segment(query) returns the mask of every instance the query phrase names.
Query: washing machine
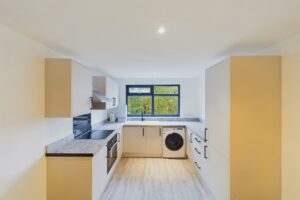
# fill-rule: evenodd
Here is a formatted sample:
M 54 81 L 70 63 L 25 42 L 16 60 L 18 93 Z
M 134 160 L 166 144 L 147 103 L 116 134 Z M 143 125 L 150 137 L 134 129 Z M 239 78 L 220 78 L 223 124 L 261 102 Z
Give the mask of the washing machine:
M 186 151 L 185 131 L 185 127 L 164 127 L 163 130 L 163 157 L 166 158 L 185 158 L 186 156 Z

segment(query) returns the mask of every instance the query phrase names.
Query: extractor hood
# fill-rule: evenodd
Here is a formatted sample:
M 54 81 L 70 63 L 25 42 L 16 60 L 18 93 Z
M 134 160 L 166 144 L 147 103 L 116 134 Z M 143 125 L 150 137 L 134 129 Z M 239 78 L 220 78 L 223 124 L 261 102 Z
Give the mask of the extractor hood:
M 101 103 L 113 102 L 113 99 L 103 95 L 99 92 L 95 90 L 93 90 L 93 102 L 103 102 Z

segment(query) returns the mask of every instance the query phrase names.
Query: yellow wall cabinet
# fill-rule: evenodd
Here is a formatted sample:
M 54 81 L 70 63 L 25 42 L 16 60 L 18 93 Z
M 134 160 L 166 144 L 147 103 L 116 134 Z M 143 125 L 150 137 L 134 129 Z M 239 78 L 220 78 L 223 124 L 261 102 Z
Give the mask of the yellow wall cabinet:
M 86 68 L 70 59 L 62 59 L 50 58 L 45 60 L 45 117 L 71 117 L 76 116 L 90 112 L 90 98 L 92 95 L 92 73 Z
M 123 152 L 123 156 L 126 157 L 162 157 L 162 131 L 161 127 L 153 126 L 145 126 L 147 127 L 139 126 L 125 126 L 123 129 L 123 137 L 124 141 L 123 146 L 124 147 Z
M 207 158 L 198 161 L 204 163 L 205 172 L 200 172 L 205 181 L 215 197 L 219 200 L 281 200 L 281 57 L 271 56 L 247 56 L 243 57 L 232 57 L 206 70 L 206 117 L 207 139 Z

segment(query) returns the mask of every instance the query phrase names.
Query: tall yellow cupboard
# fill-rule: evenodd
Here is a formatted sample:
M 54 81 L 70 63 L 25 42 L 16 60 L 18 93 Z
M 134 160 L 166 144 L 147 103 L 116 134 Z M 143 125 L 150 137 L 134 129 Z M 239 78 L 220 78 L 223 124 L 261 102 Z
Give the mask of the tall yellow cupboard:
M 206 70 L 206 118 L 208 157 L 205 161 L 205 171 L 202 175 L 217 200 L 280 200 L 281 194 L 281 57 L 275 56 L 238 56 L 236 57 L 231 57 Z

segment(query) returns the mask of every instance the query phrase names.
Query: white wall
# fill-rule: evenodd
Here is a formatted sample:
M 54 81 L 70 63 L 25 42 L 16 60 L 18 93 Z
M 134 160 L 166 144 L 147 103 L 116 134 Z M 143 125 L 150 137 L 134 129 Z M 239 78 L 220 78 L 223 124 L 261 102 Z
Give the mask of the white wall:
M 46 120 L 44 117 L 44 57 L 60 56 L 59 54 L 1 25 L 0 26 L 0 91 L 1 95 L 0 102 L 0 156 L 1 160 L 0 169 L 0 199 L 11 200 L 9 199 L 36 200 L 41 200 L 46 199 L 46 169 L 44 153 L 45 145 L 72 133 L 72 123 L 70 119 L 50 119 Z
M 60 54 L 5 27 L 0 24 L 0 92 L 1 96 L 0 101 L 0 156 L 1 160 L 0 165 L 0 199 L 7 200 L 46 200 L 46 171 L 45 146 L 72 133 L 72 119 L 48 119 L 44 118 L 44 59 L 47 57 L 63 57 Z M 105 111 L 96 111 L 94 117 L 94 123 L 106 116 Z
M 180 84 L 181 94 L 181 107 L 180 105 L 181 112 L 181 116 L 179 117 L 202 117 L 201 103 L 199 103 L 201 100 L 199 95 L 200 93 L 200 81 L 198 78 L 194 78 L 188 79 L 189 78 L 179 79 L 172 79 L 168 78 L 164 79 L 146 79 L 142 78 L 144 79 L 118 79 L 120 88 L 120 105 L 125 105 L 126 103 L 126 90 L 125 88 L 126 84 Z
M 92 125 L 96 125 L 98 123 L 103 121 L 107 119 L 107 111 L 105 110 L 93 110 L 91 111 L 92 117 L 91 121 Z

